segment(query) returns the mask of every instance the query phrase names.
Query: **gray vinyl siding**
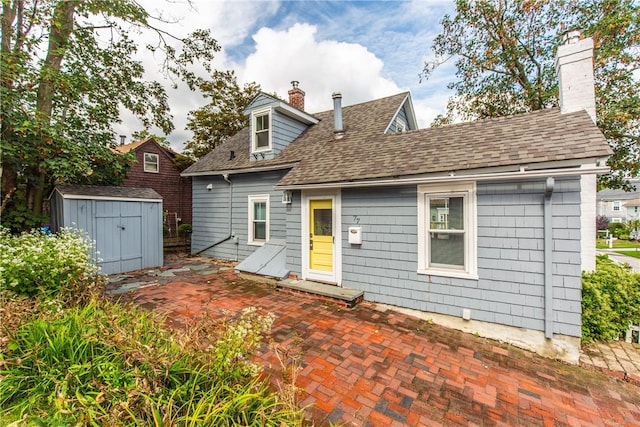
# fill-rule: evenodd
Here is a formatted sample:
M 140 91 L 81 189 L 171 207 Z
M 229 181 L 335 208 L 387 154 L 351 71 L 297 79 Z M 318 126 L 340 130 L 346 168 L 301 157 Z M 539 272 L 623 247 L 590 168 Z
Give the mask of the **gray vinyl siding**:
M 69 227 L 73 226 L 92 234 L 94 226 L 93 223 L 95 215 L 94 210 L 94 204 L 92 200 L 80 199 L 61 199 L 63 198 L 57 194 L 57 200 L 59 200 L 63 210 L 58 212 L 62 214 L 63 221 L 60 225 L 63 227 Z
M 306 125 L 282 114 L 280 114 L 276 111 L 272 111 L 273 117 L 273 144 L 272 157 L 278 154 L 307 129 Z
M 511 183 L 477 183 L 477 224 L 478 280 L 450 278 L 417 274 L 417 190 L 415 186 L 369 189 L 342 189 L 342 268 L 343 286 L 365 290 L 365 299 L 425 311 L 461 317 L 463 308 L 471 309 L 472 319 L 538 330 L 544 330 L 544 252 L 543 205 L 544 181 Z M 580 228 L 580 179 L 557 180 L 553 196 L 553 259 L 554 333 L 580 337 L 581 314 Z M 363 243 L 360 247 L 347 244 L 347 228 L 356 224 L 362 227 Z
M 251 106 L 251 111 L 259 110 L 270 106 L 271 122 L 271 126 L 272 150 L 260 152 L 255 158 L 250 152 L 250 160 L 254 162 L 259 162 L 263 160 L 273 159 L 281 152 L 302 133 L 306 130 L 308 126 L 277 111 L 273 108 L 274 102 L 266 98 L 258 98 Z M 253 130 L 254 122 L 250 119 L 250 135 L 253 135 Z
M 301 195 L 300 191 L 292 191 L 292 203 L 286 206 L 286 219 L 287 263 L 287 267 L 291 273 L 294 273 L 300 277 L 302 273 L 301 244 L 301 232 L 302 228 L 301 223 Z
M 246 107 L 245 111 L 250 115 L 252 111 L 261 109 L 265 108 L 271 104 L 275 101 L 271 98 L 264 96 L 258 96 Z
M 410 124 L 407 118 L 407 114 L 405 108 L 407 107 L 403 106 L 398 112 L 387 132 L 388 133 L 394 133 L 398 132 L 398 128 L 397 125 L 399 120 L 403 122 L 405 126 L 405 130 L 413 130 L 411 129 L 410 128 Z
M 203 252 L 204 255 L 216 258 L 232 260 L 242 260 L 261 246 L 248 245 L 248 196 L 269 194 L 269 232 L 270 238 L 286 238 L 286 229 L 285 219 L 287 206 L 281 202 L 282 192 L 273 189 L 274 185 L 282 178 L 284 171 L 242 174 L 228 176 L 233 183 L 232 192 L 232 209 L 231 234 L 237 238 L 237 245 L 233 238 Z M 193 227 L 191 252 L 196 253 L 221 240 L 229 235 L 229 186 L 221 176 L 193 177 Z M 209 184 L 213 185 L 211 192 L 206 188 Z

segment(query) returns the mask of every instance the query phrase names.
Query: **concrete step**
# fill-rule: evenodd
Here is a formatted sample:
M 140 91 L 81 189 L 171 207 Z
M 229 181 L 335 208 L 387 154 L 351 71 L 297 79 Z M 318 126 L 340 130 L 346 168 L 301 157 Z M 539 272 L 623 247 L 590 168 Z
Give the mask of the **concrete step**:
M 349 288 L 345 288 L 317 282 L 287 278 L 276 283 L 277 288 L 295 291 L 323 297 L 341 303 L 350 308 L 362 301 L 364 292 L 362 291 Z

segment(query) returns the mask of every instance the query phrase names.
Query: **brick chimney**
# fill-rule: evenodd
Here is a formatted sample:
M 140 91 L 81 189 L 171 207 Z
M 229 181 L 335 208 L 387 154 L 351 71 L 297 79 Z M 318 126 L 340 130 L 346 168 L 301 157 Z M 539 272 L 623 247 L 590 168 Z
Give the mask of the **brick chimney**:
M 566 32 L 563 36 L 563 44 L 559 46 L 557 50 L 555 64 L 559 82 L 559 103 L 562 114 L 583 110 L 585 109 L 595 123 L 596 121 L 595 94 L 593 67 L 593 50 L 594 44 L 591 38 L 580 39 L 581 33 L 578 29 Z
M 291 83 L 293 87 L 292 89 L 288 91 L 289 99 L 289 104 L 298 109 L 304 111 L 305 92 L 298 87 L 299 83 L 298 81 L 292 81 Z

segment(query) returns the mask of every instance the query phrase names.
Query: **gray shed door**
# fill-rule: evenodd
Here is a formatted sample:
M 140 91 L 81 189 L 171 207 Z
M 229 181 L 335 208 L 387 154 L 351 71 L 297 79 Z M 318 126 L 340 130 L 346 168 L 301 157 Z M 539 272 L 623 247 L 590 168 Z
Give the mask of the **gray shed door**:
M 96 245 L 101 261 L 102 273 L 109 274 L 142 269 L 142 202 L 96 201 Z

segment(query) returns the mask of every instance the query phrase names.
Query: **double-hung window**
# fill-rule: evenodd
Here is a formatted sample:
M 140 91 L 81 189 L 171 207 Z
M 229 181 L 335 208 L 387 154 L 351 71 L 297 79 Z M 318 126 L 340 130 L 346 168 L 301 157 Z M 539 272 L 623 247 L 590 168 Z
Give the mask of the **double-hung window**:
M 613 211 L 620 211 L 621 209 L 621 201 L 614 201 L 613 204 Z
M 253 245 L 262 245 L 269 240 L 269 194 L 264 195 L 252 195 L 248 196 L 248 219 L 248 244 Z
M 159 171 L 159 156 L 158 154 L 150 153 L 144 153 L 144 172 L 158 173 Z
M 476 221 L 477 216 L 475 183 L 457 183 L 453 184 L 422 185 L 418 186 L 418 273 L 455 277 L 472 278 L 477 278 Z
M 253 128 L 252 135 L 252 152 L 257 152 L 270 150 L 272 146 L 271 123 L 271 114 L 270 109 L 252 112 L 252 124 Z

